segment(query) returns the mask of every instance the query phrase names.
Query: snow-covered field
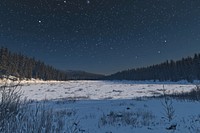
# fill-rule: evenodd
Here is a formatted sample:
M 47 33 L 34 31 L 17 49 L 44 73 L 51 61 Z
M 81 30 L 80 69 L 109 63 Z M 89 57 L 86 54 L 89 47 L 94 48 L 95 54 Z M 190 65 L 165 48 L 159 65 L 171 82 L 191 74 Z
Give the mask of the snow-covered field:
M 67 81 L 65 82 L 56 82 L 24 83 L 21 89 L 25 97 L 29 98 L 27 99 L 37 100 L 37 103 L 41 103 L 45 104 L 46 109 L 53 109 L 53 112 L 57 112 L 63 110 L 71 111 L 73 115 L 70 115 L 65 124 L 70 125 L 66 123 L 76 124 L 77 128 L 74 132 L 87 133 L 162 133 L 200 133 L 200 103 L 196 101 L 188 101 L 172 100 L 172 106 L 175 111 L 172 121 L 168 121 L 163 104 L 165 102 L 164 98 L 139 98 L 145 96 L 157 96 L 163 94 L 163 89 L 166 89 L 166 93 L 183 92 L 187 92 L 196 87 L 196 85 L 187 83 L 165 83 L 122 81 Z M 165 129 L 175 125 L 177 129 L 171 130 Z M 64 132 L 69 132 L 74 133 L 68 130 Z
M 24 96 L 25 96 L 29 99 L 37 100 L 52 99 L 68 98 L 85 99 L 95 100 L 114 99 L 131 99 L 139 97 L 148 96 L 155 96 L 163 94 L 163 89 L 166 89 L 167 94 L 168 93 L 186 92 L 196 87 L 196 86 L 192 84 L 164 83 L 144 82 L 122 81 L 69 81 L 65 82 L 60 82 L 34 83 L 25 83 L 23 87 L 22 88 L 23 93 L 24 91 Z

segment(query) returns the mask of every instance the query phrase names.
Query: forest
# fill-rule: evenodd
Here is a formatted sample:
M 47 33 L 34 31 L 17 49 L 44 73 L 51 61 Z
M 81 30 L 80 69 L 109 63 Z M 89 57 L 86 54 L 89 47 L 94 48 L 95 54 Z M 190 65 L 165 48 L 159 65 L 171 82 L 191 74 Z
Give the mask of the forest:
M 44 62 L 36 60 L 37 59 L 27 57 L 27 56 L 21 54 L 15 53 L 10 52 L 7 48 L 2 47 L 0 50 L 0 75 L 2 79 L 6 75 L 11 75 L 16 77 L 29 79 L 34 78 L 34 79 L 53 80 L 89 80 L 87 79 L 94 80 L 100 79 L 107 80 L 146 80 L 173 81 L 186 80 L 190 82 L 194 80 L 200 80 L 200 54 L 196 54 L 192 57 L 182 58 L 181 60 L 175 61 L 172 60 L 163 62 L 163 63 L 145 67 L 140 68 L 136 68 L 118 72 L 107 76 L 105 76 L 98 74 L 89 73 L 82 71 L 72 71 L 68 70 L 68 71 L 59 70 L 50 65 L 46 65 Z
M 115 73 L 106 77 L 105 78 L 105 79 L 114 80 L 150 80 L 169 81 L 173 81 L 186 80 L 190 82 L 194 81 L 195 80 L 199 80 L 200 78 L 200 54 L 196 54 L 192 57 L 182 58 L 183 59 L 176 61 L 172 61 L 174 60 L 168 61 L 168 60 L 160 64 L 153 65 L 145 67 L 132 69 L 127 70 Z
M 52 80 L 62 80 L 62 81 L 74 79 L 76 80 L 87 79 L 96 79 L 100 77 L 102 77 L 102 75 L 100 75 L 84 72 L 80 71 L 80 72 L 69 71 L 65 71 L 59 70 L 50 65 L 46 65 L 44 62 L 36 60 L 37 59 L 27 57 L 27 56 L 21 54 L 15 53 L 10 52 L 7 48 L 2 47 L 0 50 L 0 74 L 1 78 L 2 78 L 7 75 L 11 75 L 22 79 L 26 78 L 27 79 L 35 78 L 33 79 Z

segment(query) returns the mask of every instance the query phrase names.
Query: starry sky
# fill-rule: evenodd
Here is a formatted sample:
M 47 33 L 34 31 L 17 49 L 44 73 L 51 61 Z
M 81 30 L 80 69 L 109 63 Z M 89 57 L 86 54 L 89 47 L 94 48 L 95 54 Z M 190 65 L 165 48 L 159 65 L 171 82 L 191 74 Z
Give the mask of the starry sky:
M 8 48 L 14 52 L 19 52 L 42 61 L 59 69 L 64 70 L 82 70 L 95 73 L 108 74 L 127 69 L 141 67 L 159 63 L 169 59 L 177 60 L 200 52 L 200 0 L 0 0 L 0 45 Z

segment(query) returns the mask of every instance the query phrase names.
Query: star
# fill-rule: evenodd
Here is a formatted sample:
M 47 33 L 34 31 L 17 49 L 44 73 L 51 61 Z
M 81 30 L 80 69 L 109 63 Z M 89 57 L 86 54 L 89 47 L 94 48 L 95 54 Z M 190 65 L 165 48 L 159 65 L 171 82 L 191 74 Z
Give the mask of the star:
M 87 0 L 87 4 L 90 4 L 90 0 Z
M 198 29 L 200 29 L 200 23 L 199 18 L 200 14 L 199 1 L 182 0 L 185 2 L 180 2 L 178 6 L 173 2 L 158 2 L 158 0 L 149 0 L 149 2 L 138 0 L 131 0 L 122 3 L 114 0 L 98 0 L 94 1 L 90 0 L 39 0 L 38 2 L 30 1 L 9 2 L 9 0 L 3 0 L 3 3 L 0 3 L 0 15 L 2 18 L 0 24 L 0 46 L 4 46 L 14 51 L 19 52 L 23 51 L 28 56 L 32 56 L 49 64 L 59 68 L 64 69 L 68 67 L 68 63 L 72 63 L 72 68 L 84 69 L 91 72 L 91 66 L 94 66 L 94 72 L 113 73 L 113 66 L 116 62 L 123 63 L 124 69 L 120 65 L 116 65 L 116 69 L 121 70 L 128 68 L 136 67 L 155 63 L 159 63 L 166 60 L 176 59 L 187 56 L 200 51 L 200 33 Z M 114 63 L 107 66 L 104 63 L 105 55 L 107 62 Z M 43 53 L 50 53 L 47 60 Z M 98 60 L 104 61 L 103 63 L 96 66 Z M 35 49 L 39 52 L 30 53 L 31 49 Z M 62 58 L 67 59 L 62 65 L 57 62 L 63 62 Z M 83 63 L 77 67 L 77 62 Z M 84 55 L 79 59 L 79 54 Z M 27 45 L 22 47 L 23 43 Z

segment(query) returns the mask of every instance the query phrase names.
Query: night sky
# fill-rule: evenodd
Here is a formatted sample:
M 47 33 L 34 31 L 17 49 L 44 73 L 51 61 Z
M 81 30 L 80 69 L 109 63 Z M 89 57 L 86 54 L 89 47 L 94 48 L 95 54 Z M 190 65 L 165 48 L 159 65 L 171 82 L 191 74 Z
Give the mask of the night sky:
M 14 52 L 20 52 L 28 56 L 33 57 L 59 69 L 66 70 L 81 70 L 104 74 L 110 74 L 122 70 L 155 64 L 172 59 L 177 60 L 200 52 L 200 0 L 0 0 L 0 45 L 8 48 Z

